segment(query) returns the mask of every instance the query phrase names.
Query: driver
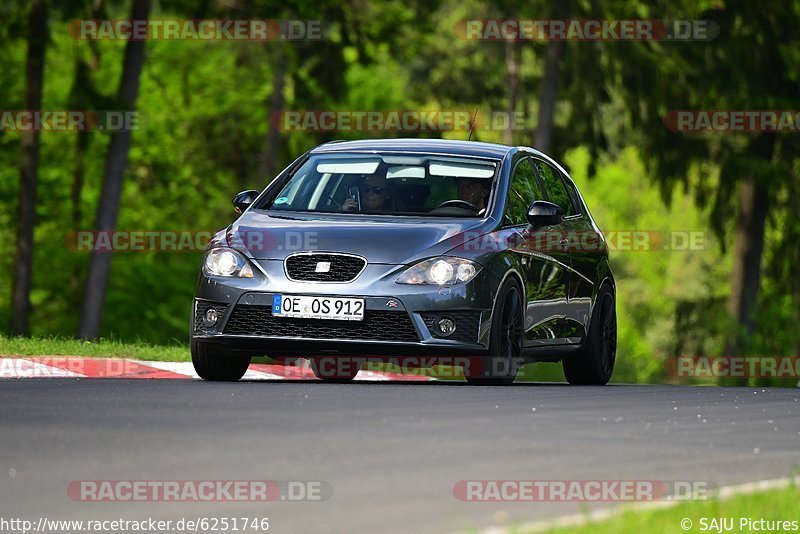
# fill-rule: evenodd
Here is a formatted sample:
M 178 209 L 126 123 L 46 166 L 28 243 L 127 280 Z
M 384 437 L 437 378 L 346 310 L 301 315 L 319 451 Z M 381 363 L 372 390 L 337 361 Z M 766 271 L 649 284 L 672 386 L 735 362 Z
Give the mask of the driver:
M 361 197 L 362 211 L 367 212 L 383 212 L 392 211 L 392 192 L 391 187 L 385 176 L 379 175 L 369 175 L 364 177 L 358 187 Z M 358 210 L 356 202 L 353 198 L 349 198 L 342 204 L 342 210 L 350 212 Z
M 479 213 L 485 212 L 486 204 L 489 194 L 489 188 L 486 180 L 467 178 L 457 178 L 457 187 L 458 199 L 469 202 L 479 208 Z

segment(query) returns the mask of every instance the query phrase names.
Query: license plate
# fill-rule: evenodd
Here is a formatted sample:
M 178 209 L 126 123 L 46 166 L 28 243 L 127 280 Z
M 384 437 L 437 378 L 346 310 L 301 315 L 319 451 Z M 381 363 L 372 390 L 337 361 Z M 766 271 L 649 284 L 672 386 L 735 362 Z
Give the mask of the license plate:
M 364 319 L 364 299 L 350 298 L 306 296 L 288 295 L 273 295 L 273 317 L 288 317 L 318 319 L 327 319 L 351 321 L 359 321 Z

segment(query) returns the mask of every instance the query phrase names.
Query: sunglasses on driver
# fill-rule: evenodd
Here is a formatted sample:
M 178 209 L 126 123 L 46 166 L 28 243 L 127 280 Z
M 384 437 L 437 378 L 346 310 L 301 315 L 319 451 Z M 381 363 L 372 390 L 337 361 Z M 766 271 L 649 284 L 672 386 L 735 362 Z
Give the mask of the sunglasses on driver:
M 368 184 L 360 184 L 359 187 L 360 192 L 365 194 L 371 191 L 377 194 L 383 194 L 387 190 L 387 186 L 375 186 Z

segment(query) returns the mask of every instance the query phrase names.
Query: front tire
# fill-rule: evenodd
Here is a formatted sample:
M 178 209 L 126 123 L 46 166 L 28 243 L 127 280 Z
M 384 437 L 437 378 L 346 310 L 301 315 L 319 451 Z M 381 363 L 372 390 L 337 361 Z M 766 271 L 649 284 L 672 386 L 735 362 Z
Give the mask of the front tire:
M 562 364 L 565 376 L 568 382 L 575 385 L 605 385 L 611 378 L 615 364 L 617 340 L 617 330 L 616 311 L 614 291 L 609 284 L 604 284 L 597 295 L 588 334 L 584 345 L 579 352 L 564 357 Z
M 211 346 L 194 341 L 190 343 L 192 360 L 195 370 L 202 379 L 210 381 L 238 381 L 246 372 L 251 360 L 250 356 L 245 356 L 227 353 Z
M 337 359 L 333 357 L 325 357 L 321 358 L 311 358 L 311 368 L 315 376 L 319 379 L 327 382 L 338 383 L 347 383 L 352 381 L 358 373 L 361 367 L 360 362 L 356 362 L 345 359 Z
M 483 360 L 482 364 L 477 369 L 473 364 L 465 368 L 464 372 L 467 382 L 472 385 L 509 385 L 513 383 L 522 361 L 523 331 L 523 315 L 522 294 L 516 282 L 509 278 L 499 290 L 493 315 L 489 349 L 489 357 Z

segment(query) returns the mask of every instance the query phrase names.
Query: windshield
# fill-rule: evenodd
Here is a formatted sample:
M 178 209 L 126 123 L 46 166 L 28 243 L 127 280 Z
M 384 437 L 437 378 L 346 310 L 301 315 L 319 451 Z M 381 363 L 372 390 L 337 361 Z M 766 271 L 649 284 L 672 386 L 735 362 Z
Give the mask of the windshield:
M 426 216 L 479 217 L 484 215 L 488 204 L 497 167 L 495 162 L 475 158 L 423 155 L 369 154 L 314 155 L 292 175 L 276 195 L 272 195 L 263 207 L 271 210 L 286 211 Z

